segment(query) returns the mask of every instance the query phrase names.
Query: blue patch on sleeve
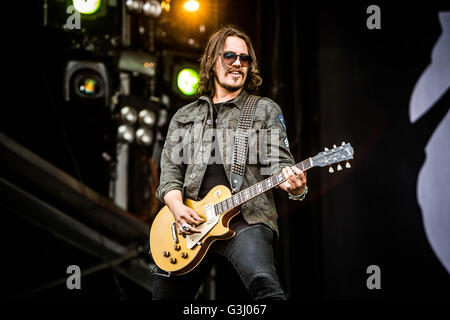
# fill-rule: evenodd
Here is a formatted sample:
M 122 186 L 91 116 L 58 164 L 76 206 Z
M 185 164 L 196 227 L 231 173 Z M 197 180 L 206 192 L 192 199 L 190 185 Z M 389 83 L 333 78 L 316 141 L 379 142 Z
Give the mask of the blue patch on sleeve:
M 286 127 L 284 119 L 282 115 L 283 114 L 278 114 L 278 118 L 283 127 L 284 131 L 286 131 Z

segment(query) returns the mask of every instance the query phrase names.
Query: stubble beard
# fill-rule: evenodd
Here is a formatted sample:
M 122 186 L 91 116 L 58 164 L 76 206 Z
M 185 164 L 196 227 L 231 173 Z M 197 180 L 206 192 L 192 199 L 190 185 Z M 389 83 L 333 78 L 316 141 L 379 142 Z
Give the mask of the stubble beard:
M 224 82 L 221 82 L 216 74 L 214 73 L 215 80 L 217 81 L 217 84 L 228 91 L 233 92 L 235 92 L 241 89 L 245 86 L 246 78 L 243 83 L 238 85 L 231 85 Z M 241 73 L 242 77 L 244 77 L 244 73 Z M 228 74 L 227 75 L 228 77 Z

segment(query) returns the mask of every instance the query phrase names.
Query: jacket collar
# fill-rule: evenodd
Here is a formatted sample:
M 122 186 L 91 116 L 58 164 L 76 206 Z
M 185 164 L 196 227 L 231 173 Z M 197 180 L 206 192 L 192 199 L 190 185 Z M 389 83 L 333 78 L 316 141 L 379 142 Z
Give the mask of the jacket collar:
M 247 91 L 243 90 L 242 90 L 238 96 L 231 100 L 226 103 L 229 104 L 234 104 L 238 109 L 242 109 L 243 106 L 249 94 Z M 199 105 L 202 101 L 206 101 L 211 107 L 213 103 L 211 98 L 207 96 L 202 96 L 198 98 L 198 103 Z

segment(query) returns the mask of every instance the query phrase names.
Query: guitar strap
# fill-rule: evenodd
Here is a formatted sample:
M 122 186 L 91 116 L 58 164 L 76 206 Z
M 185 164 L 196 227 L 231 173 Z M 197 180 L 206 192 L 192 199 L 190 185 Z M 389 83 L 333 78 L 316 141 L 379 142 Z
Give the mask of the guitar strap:
M 238 192 L 242 186 L 245 169 L 248 150 L 248 145 L 257 103 L 260 97 L 252 95 L 249 95 L 242 109 L 235 135 L 232 159 L 232 165 L 230 173 L 230 184 L 233 193 Z

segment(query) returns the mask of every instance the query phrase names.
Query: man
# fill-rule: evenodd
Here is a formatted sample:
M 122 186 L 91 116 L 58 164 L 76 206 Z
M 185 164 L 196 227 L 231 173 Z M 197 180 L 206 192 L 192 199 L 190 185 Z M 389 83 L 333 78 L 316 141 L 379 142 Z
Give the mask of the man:
M 222 184 L 230 187 L 231 154 L 228 149 L 232 143 L 224 143 L 223 133 L 235 130 L 244 104 L 249 94 L 254 92 L 261 83 L 255 53 L 249 38 L 246 34 L 234 27 L 224 27 L 211 36 L 200 63 L 200 81 L 198 90 L 202 95 L 198 100 L 179 109 L 171 121 L 161 159 L 161 180 L 157 192 L 158 199 L 168 206 L 174 217 L 180 234 L 187 235 L 200 231 L 196 228 L 203 221 L 196 212 L 183 204 L 183 197 L 198 200 L 204 197 L 212 187 Z M 231 262 L 249 293 L 253 299 L 287 299 L 281 286 L 274 267 L 272 243 L 274 235 L 278 235 L 277 216 L 271 190 L 242 205 L 240 214 L 231 220 L 230 228 L 237 233 L 232 239 L 215 241 L 204 260 L 196 269 L 183 276 L 163 277 L 159 275 L 155 278 L 153 294 L 154 299 L 193 299 L 211 265 L 208 260 L 214 252 L 223 255 Z M 269 98 L 260 98 L 257 104 L 252 128 L 278 135 L 275 142 L 278 156 L 262 163 L 247 162 L 241 190 L 267 178 L 262 172 L 272 175 L 282 171 L 287 180 L 279 186 L 290 194 L 289 198 L 302 200 L 307 191 L 305 174 L 296 167 L 288 146 L 284 121 L 280 107 Z M 254 149 L 249 150 L 249 158 Z

